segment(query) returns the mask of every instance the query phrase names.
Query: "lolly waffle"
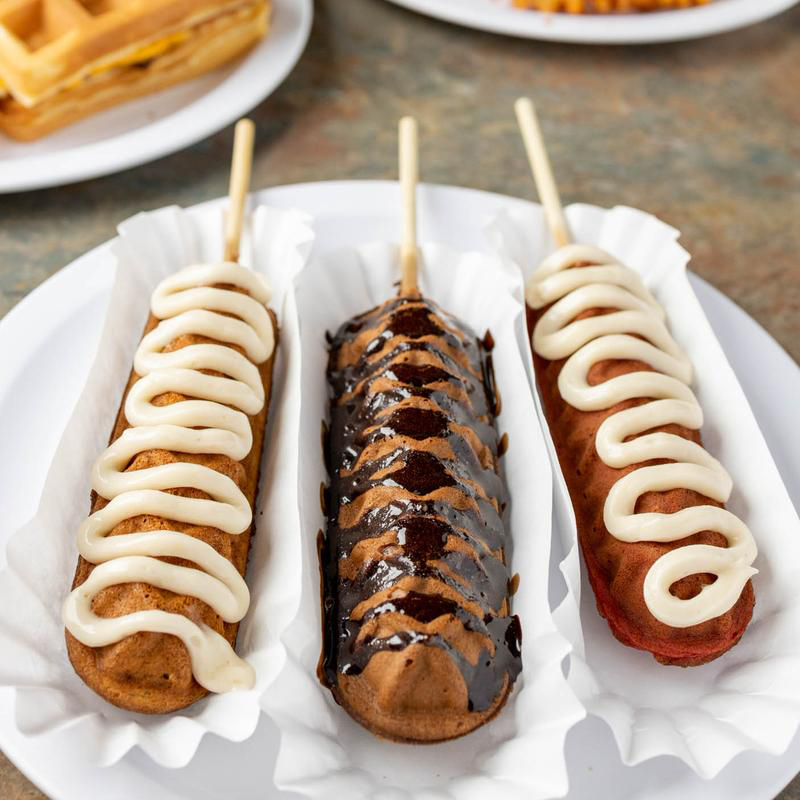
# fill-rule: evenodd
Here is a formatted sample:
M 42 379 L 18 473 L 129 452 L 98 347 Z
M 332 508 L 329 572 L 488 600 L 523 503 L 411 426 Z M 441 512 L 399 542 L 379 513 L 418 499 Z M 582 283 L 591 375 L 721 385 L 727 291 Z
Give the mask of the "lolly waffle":
M 38 137 L 102 109 L 198 76 L 238 56 L 267 33 L 270 0 L 0 0 L 0 128 L 15 138 L 26 140 Z

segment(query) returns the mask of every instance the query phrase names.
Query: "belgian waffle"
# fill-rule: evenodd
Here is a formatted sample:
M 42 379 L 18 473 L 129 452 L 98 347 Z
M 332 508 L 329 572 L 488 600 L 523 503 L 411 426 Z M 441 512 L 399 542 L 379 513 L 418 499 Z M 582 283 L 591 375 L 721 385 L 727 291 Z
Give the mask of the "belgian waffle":
M 0 0 L 0 128 L 15 138 L 31 140 L 95 112 L 127 100 L 165 88 L 216 68 L 248 49 L 267 33 L 270 0 Z

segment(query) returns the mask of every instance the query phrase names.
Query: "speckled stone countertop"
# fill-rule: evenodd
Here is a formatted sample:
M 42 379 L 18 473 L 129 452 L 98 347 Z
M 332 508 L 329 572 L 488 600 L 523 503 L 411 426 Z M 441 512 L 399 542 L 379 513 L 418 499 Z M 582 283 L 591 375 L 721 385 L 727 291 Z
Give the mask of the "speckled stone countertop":
M 412 111 L 419 119 L 425 143 L 421 168 L 426 181 L 481 188 L 533 198 L 511 106 L 519 94 L 530 93 L 537 98 L 564 202 L 585 201 L 602 205 L 627 204 L 650 211 L 682 231 L 682 243 L 693 255 L 691 267 L 759 321 L 797 361 L 800 356 L 800 7 L 750 29 L 696 42 L 633 48 L 564 46 L 484 34 L 417 16 L 378 0 L 318 0 L 312 37 L 303 59 L 285 83 L 251 115 L 258 125 L 253 187 L 339 178 L 394 178 L 396 169 L 396 119 Z M 0 198 L 0 316 L 41 282 L 86 250 L 114 235 L 116 224 L 133 213 L 173 203 L 188 205 L 225 194 L 231 139 L 230 128 L 178 154 L 117 175 L 60 188 Z M 42 795 L 0 754 L 0 796 L 5 800 L 39 799 Z M 800 778 L 779 795 L 784 800 L 800 800 Z

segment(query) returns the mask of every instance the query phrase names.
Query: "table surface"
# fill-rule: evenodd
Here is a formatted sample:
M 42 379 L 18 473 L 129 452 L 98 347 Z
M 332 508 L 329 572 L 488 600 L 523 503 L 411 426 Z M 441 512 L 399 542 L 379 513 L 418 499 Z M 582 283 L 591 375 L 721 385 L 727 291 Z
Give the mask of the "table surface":
M 695 42 L 643 47 L 582 47 L 518 40 L 462 29 L 407 12 L 380 0 L 316 0 L 316 20 L 306 54 L 287 81 L 250 115 L 258 123 L 253 187 L 329 179 L 387 179 L 396 175 L 396 120 L 412 112 L 421 122 L 421 174 L 426 181 L 480 188 L 534 198 L 512 110 L 513 99 L 528 93 L 537 100 L 564 202 L 631 205 L 653 213 L 682 231 L 682 243 L 692 254 L 691 268 L 724 292 L 763 325 L 796 360 L 800 361 L 800 92 L 800 7 L 747 30 Z M 232 130 L 228 129 L 180 153 L 124 173 L 61 188 L 0 197 L 0 316 L 50 275 L 82 253 L 114 235 L 117 223 L 136 212 L 171 204 L 190 205 L 226 193 Z M 43 797 L 0 753 L 0 796 L 8 800 Z M 800 776 L 780 796 L 781 800 L 800 800 Z

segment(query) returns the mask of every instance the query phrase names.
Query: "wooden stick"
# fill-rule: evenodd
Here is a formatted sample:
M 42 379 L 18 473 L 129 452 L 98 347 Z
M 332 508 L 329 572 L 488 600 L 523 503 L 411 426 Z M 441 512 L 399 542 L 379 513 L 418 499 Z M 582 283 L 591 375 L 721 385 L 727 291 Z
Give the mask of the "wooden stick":
M 401 296 L 414 296 L 418 294 L 418 262 L 416 204 L 416 192 L 418 180 L 418 138 L 416 121 L 413 117 L 407 116 L 401 119 L 399 125 L 399 175 L 402 193 L 403 223 L 403 232 L 401 246 Z
M 255 126 L 251 120 L 244 118 L 238 121 L 235 127 L 232 161 L 229 189 L 229 208 L 225 223 L 224 246 L 224 260 L 234 262 L 238 260 L 245 205 L 249 186 L 252 163 Z
M 515 111 L 532 172 L 544 210 L 547 223 L 556 247 L 562 247 L 572 242 L 547 152 L 535 109 L 531 100 L 527 98 L 519 98 L 515 103 Z

